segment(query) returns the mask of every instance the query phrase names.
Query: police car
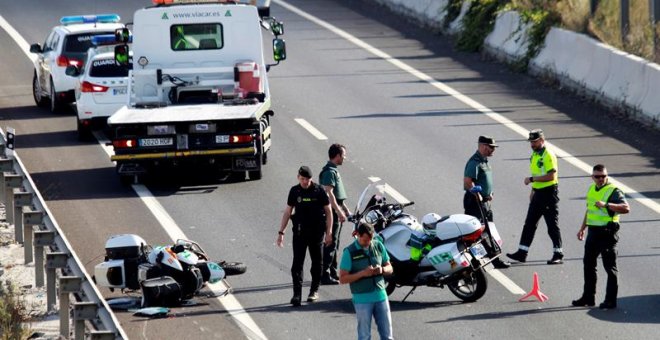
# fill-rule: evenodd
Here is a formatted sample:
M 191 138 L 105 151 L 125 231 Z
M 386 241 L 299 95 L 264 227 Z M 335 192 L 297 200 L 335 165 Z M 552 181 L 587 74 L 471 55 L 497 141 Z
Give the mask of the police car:
M 86 60 L 86 53 L 92 45 L 91 37 L 103 34 L 114 34 L 115 30 L 125 26 L 119 22 L 121 18 L 116 14 L 104 14 L 100 15 L 68 16 L 60 19 L 61 25 L 54 27 L 46 39 L 43 46 L 36 44 L 30 45 L 30 52 L 39 55 L 34 64 L 35 68 L 33 76 L 33 97 L 38 106 L 45 107 L 49 104 L 50 111 L 55 112 L 61 104 L 69 103 L 74 101 L 74 89 L 76 82 L 76 78 L 66 75 L 65 71 L 67 66 L 82 66 Z
M 100 46 L 89 49 L 87 61 L 83 67 L 69 66 L 66 72 L 72 76 L 77 76 L 75 87 L 75 97 L 77 113 L 77 132 L 80 140 L 88 140 L 91 136 L 91 132 L 94 127 L 104 126 L 106 119 L 127 103 L 128 73 L 129 69 L 116 63 L 114 59 L 114 46 Z
M 249 4 L 256 5 L 258 9 L 259 15 L 262 17 L 266 17 L 270 16 L 270 6 L 271 0 L 240 0 L 237 2 L 244 4 Z

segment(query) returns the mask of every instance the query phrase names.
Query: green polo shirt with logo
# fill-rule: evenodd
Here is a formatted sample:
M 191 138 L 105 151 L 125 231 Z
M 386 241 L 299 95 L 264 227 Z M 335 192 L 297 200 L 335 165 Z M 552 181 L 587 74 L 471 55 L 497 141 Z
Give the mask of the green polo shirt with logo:
M 484 157 L 477 151 L 468 161 L 465 167 L 464 173 L 464 177 L 468 177 L 474 179 L 474 184 L 482 187 L 481 195 L 485 197 L 490 196 L 493 190 L 493 186 L 492 169 L 486 157 Z
M 319 183 L 324 186 L 333 186 L 333 193 L 337 201 L 344 201 L 347 197 L 341 177 L 338 171 L 337 165 L 329 161 L 323 168 L 319 176 Z

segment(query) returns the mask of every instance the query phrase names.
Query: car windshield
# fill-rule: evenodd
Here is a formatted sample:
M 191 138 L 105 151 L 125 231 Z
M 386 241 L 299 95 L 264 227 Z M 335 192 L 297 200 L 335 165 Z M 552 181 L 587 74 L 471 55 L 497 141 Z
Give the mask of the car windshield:
M 91 62 L 91 67 L 89 71 L 89 76 L 92 77 L 106 78 L 113 77 L 117 78 L 122 77 L 128 77 L 128 68 L 126 67 L 117 65 L 114 59 L 108 58 L 102 59 L 96 59 Z
M 91 37 L 94 36 L 101 35 L 114 34 L 114 32 L 98 32 L 88 33 L 74 34 L 70 35 L 65 38 L 64 53 L 85 53 L 89 48 L 93 46 Z

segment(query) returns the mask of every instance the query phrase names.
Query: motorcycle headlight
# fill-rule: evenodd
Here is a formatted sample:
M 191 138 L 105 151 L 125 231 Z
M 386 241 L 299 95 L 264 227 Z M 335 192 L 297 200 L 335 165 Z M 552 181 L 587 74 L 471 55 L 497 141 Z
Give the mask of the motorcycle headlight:
M 379 218 L 379 214 L 377 210 L 373 210 L 369 212 L 368 212 L 364 219 L 366 220 L 364 221 L 370 224 L 374 224 L 378 222 Z

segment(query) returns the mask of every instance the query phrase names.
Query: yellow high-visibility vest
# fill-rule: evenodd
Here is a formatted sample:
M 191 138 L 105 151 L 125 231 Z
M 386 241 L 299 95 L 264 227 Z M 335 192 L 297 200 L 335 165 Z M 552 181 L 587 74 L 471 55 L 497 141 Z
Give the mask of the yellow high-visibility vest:
M 542 154 L 536 153 L 538 152 L 533 152 L 530 158 L 530 172 L 533 177 L 542 176 L 546 175 L 549 170 L 553 170 L 558 171 L 557 166 L 558 168 L 556 156 L 550 152 L 546 149 L 544 149 Z M 558 184 L 558 176 L 556 176 L 554 180 L 546 182 L 532 182 L 531 184 L 533 189 L 540 189 L 554 185 Z
M 607 202 L 610 197 L 616 188 L 613 184 L 609 183 L 598 190 L 596 190 L 596 185 L 592 183 L 587 194 L 587 225 L 596 227 L 605 226 L 610 222 L 619 222 L 619 214 L 615 212 L 613 216 L 609 216 L 608 209 L 604 207 L 600 208 L 595 206 L 595 202 L 600 201 Z

